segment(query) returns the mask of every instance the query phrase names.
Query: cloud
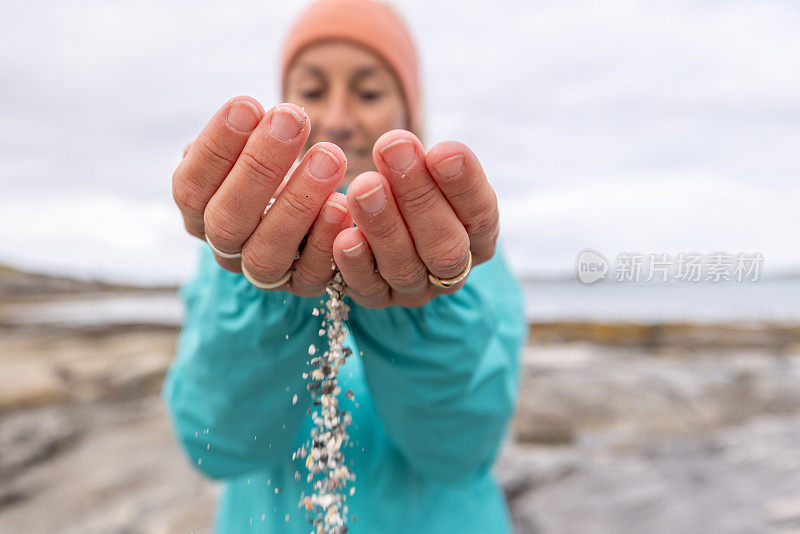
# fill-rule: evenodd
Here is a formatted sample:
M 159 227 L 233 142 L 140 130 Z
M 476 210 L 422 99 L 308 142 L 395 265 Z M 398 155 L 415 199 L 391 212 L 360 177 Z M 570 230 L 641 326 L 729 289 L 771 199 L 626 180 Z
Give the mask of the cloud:
M 571 274 L 578 251 L 587 248 L 595 249 L 610 259 L 622 252 L 661 253 L 699 252 L 705 254 L 718 251 L 754 253 L 759 252 L 765 256 L 764 273 L 768 277 L 797 269 L 798 254 L 793 242 L 800 224 L 800 212 L 796 208 L 800 185 L 796 185 L 780 198 L 757 184 L 732 181 L 722 176 L 707 174 L 661 172 L 621 177 L 596 176 L 592 182 L 586 182 L 577 187 L 553 186 L 501 201 L 503 238 L 514 269 L 522 275 L 551 277 Z
M 681 1 L 662 3 L 629 0 L 560 2 L 466 1 L 458 4 L 413 0 L 396 4 L 417 37 L 423 63 L 428 145 L 447 139 L 463 140 L 477 153 L 502 202 L 506 246 L 520 274 L 562 270 L 575 252 L 588 245 L 607 253 L 634 243 L 643 250 L 724 247 L 763 250 L 769 264 L 798 269 L 800 260 L 792 232 L 799 222 L 791 206 L 800 159 L 800 32 L 795 31 L 800 4 L 786 0 Z M 0 256 L 48 269 L 57 265 L 83 273 L 103 272 L 105 276 L 158 277 L 158 263 L 149 261 L 168 243 L 176 255 L 163 270 L 163 277 L 185 276 L 194 251 L 171 206 L 169 181 L 181 149 L 225 100 L 238 94 L 251 94 L 267 105 L 278 102 L 276 77 L 281 39 L 305 1 L 200 3 L 144 1 L 90 4 L 67 0 L 9 4 L 0 27 L 10 46 L 0 49 L 0 175 L 2 236 Z M 134 230 L 127 221 L 96 229 L 96 220 L 113 221 L 115 212 L 138 221 L 140 234 L 133 245 L 104 232 Z M 83 255 L 91 247 L 118 251 L 87 261 Z M 39 253 L 47 246 L 57 246 L 58 258 Z

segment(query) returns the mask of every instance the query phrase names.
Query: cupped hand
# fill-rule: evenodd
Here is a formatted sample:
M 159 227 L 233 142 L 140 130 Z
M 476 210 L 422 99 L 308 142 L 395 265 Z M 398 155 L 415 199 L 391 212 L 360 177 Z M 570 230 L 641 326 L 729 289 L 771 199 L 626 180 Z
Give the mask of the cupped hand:
M 276 106 L 267 111 L 253 98 L 242 96 L 230 100 L 219 109 L 199 135 L 185 150 L 183 159 L 173 174 L 172 186 L 174 199 L 182 214 L 186 229 L 192 235 L 210 242 L 223 256 L 215 253 L 216 262 L 229 271 L 245 273 L 255 286 L 278 283 L 291 268 L 291 279 L 274 289 L 286 290 L 302 296 L 320 295 L 334 272 L 332 250 L 334 239 L 341 230 L 353 227 L 345 196 L 334 191 L 346 172 L 346 160 L 340 148 L 331 143 L 318 143 L 311 147 L 285 181 L 310 133 L 310 119 L 299 106 L 287 103 Z M 268 202 L 274 196 L 276 201 L 265 214 Z M 298 251 L 304 238 L 306 243 L 298 257 Z M 241 253 L 240 257 L 225 257 Z
M 358 228 L 343 229 L 337 236 L 333 246 L 334 258 L 347 285 L 347 293 L 362 306 L 376 308 L 395 305 L 407 307 L 421 306 L 440 294 L 450 294 L 464 286 L 464 280 L 448 288 L 440 288 L 429 281 L 428 272 L 442 279 L 455 278 L 467 268 L 471 251 L 473 266 L 486 261 L 494 255 L 498 233 L 499 214 L 496 196 L 487 179 L 477 158 L 469 148 L 458 142 L 442 142 L 426 153 L 419 141 L 411 132 L 395 130 L 380 136 L 374 147 L 373 156 L 378 172 L 366 172 L 355 178 L 347 191 L 347 203 Z

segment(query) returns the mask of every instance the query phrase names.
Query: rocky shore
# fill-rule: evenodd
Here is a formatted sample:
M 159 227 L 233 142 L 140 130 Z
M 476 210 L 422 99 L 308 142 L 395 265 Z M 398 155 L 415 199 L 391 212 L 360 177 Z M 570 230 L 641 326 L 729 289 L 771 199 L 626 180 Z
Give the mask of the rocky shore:
M 531 324 L 530 341 L 522 356 L 518 410 L 496 467 L 512 512 L 517 534 L 599 533 L 800 533 L 800 325 L 741 324 L 737 325 L 560 323 Z M 138 302 L 173 294 L 170 288 L 147 290 L 84 282 L 56 281 L 0 269 L 0 430 L 0 532 L 127 533 L 211 532 L 216 487 L 191 469 L 173 439 L 157 392 L 174 352 L 178 324 L 128 309 L 100 320 L 67 320 L 76 308 L 62 306 L 69 301 L 103 307 L 116 297 Z M 30 310 L 60 309 L 44 318 Z

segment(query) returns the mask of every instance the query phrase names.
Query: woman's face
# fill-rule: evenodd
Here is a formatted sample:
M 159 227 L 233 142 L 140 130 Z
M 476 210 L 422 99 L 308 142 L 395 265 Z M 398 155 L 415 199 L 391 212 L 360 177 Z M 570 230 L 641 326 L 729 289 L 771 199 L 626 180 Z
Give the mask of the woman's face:
M 302 106 L 311 119 L 312 128 L 305 150 L 321 140 L 337 144 L 345 153 L 347 160 L 347 170 L 343 183 L 348 183 L 359 174 L 375 168 L 372 158 L 372 149 L 375 142 L 382 134 L 390 130 L 408 127 L 404 100 L 400 86 L 394 75 L 374 53 L 357 45 L 344 42 L 325 42 L 309 46 L 295 58 L 287 74 L 285 100 Z

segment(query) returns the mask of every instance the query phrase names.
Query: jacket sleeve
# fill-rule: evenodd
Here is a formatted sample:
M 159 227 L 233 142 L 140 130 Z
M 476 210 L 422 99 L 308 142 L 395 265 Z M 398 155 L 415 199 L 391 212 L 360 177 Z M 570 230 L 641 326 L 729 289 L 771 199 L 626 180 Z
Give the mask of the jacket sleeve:
M 518 385 L 518 354 L 526 335 L 521 293 L 498 251 L 493 259 L 474 268 L 464 288 L 450 295 L 441 295 L 419 308 L 390 307 L 376 311 L 353 305 L 350 315 L 350 328 L 362 353 L 366 379 L 373 402 L 389 437 L 419 475 L 448 483 L 490 468 L 500 447 L 508 422 L 515 410 Z
M 199 269 L 195 277 L 179 289 L 187 313 L 179 336 L 175 359 L 168 372 L 162 393 L 176 434 L 194 465 L 210 477 L 218 478 L 229 477 L 289 461 L 295 441 L 311 401 L 302 373 L 306 367 L 309 345 L 325 343 L 325 338 L 319 337 L 320 319 L 311 315 L 313 307 L 319 305 L 319 299 L 305 299 L 283 291 L 267 292 L 255 288 L 240 274 L 227 271 L 218 266 L 209 249 L 203 244 Z M 298 395 L 297 404 L 291 402 L 294 394 Z

